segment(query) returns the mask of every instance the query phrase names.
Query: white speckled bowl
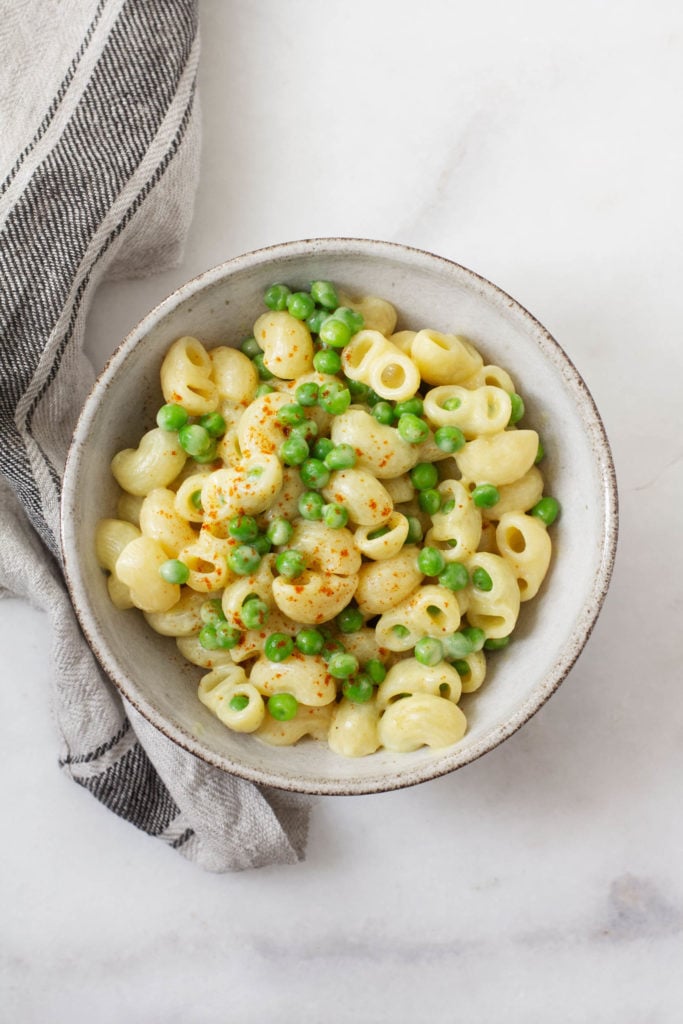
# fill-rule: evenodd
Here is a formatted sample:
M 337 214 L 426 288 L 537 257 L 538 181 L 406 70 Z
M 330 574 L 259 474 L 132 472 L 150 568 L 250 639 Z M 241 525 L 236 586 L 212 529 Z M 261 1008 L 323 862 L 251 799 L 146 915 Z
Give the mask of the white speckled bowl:
M 611 454 L 600 417 L 585 383 L 561 348 L 528 312 L 495 286 L 465 268 L 428 253 L 385 242 L 350 239 L 318 239 L 283 244 L 238 257 L 207 272 L 177 290 L 142 321 L 116 351 L 90 394 L 76 429 L 65 472 L 62 509 L 62 539 L 69 586 L 80 623 L 101 664 L 129 702 L 170 739 L 211 764 L 254 782 L 310 793 L 361 794 L 404 787 L 445 774 L 477 758 L 507 738 L 536 712 L 567 675 L 591 632 L 609 585 L 617 538 L 617 490 Z M 275 280 L 302 288 L 315 278 L 330 279 L 353 294 L 375 293 L 395 303 L 402 328 L 428 327 L 467 334 L 488 360 L 509 369 L 525 398 L 528 424 L 541 432 L 548 456 L 543 464 L 547 492 L 559 497 L 564 511 L 553 532 L 554 560 L 538 599 L 523 605 L 513 645 L 490 659 L 489 675 L 481 691 L 461 700 L 470 725 L 465 738 L 454 747 L 436 752 L 426 748 L 398 755 L 383 751 L 362 759 L 342 759 L 317 742 L 303 741 L 294 748 L 271 748 L 250 737 L 230 732 L 198 702 L 195 689 L 202 671 L 180 658 L 173 640 L 153 634 L 138 611 L 120 612 L 110 604 L 104 577 L 95 560 L 93 537 L 97 520 L 115 513 L 118 489 L 109 472 L 109 459 L 121 448 L 135 445 L 160 406 L 159 369 L 165 349 L 179 336 L 192 333 L 209 344 L 240 344 L 261 310 L 263 290 Z

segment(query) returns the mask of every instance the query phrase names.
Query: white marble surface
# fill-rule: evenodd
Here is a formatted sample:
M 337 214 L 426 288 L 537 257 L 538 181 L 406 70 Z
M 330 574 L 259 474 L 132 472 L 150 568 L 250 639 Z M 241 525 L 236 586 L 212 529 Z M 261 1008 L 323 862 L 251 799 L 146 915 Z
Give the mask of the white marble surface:
M 232 876 L 209 876 L 108 813 L 58 772 L 47 698 L 51 665 L 44 617 L 18 602 L 0 608 L 5 826 L 2 875 L 3 1019 L 14 1022 L 361 1022 L 453 1022 L 656 1024 L 680 1021 L 683 1013 L 682 747 L 680 592 L 681 423 L 683 13 L 669 1 L 487 2 L 241 2 L 203 4 L 204 169 L 184 265 L 157 277 L 102 286 L 92 307 L 89 352 L 100 365 L 129 327 L 178 283 L 224 258 L 273 242 L 308 236 L 343 234 L 395 239 L 450 256 L 497 282 L 536 314 L 568 351 L 593 390 L 613 443 L 622 500 L 621 544 L 612 590 L 589 645 L 569 679 L 536 718 L 500 748 L 450 777 L 391 795 L 317 800 L 305 863 Z

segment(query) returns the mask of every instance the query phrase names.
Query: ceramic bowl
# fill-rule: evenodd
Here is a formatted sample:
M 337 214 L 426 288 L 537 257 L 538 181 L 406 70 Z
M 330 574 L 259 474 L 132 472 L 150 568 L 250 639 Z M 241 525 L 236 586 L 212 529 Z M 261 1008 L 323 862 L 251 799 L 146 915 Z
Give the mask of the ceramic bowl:
M 474 760 L 506 739 L 539 709 L 569 672 L 592 630 L 609 584 L 617 538 L 617 498 L 613 462 L 602 422 L 588 388 L 566 354 L 534 317 L 500 289 L 466 268 L 429 253 L 376 240 L 318 239 L 283 244 L 240 256 L 204 273 L 175 291 L 137 326 L 116 351 L 92 390 L 76 428 L 65 471 L 62 511 L 62 540 L 70 590 L 81 625 L 100 663 L 127 700 L 171 740 L 216 767 L 257 783 L 308 793 L 363 794 L 403 787 L 440 776 Z M 165 349 L 179 336 L 193 334 L 209 344 L 240 344 L 261 311 L 264 288 L 276 280 L 304 288 L 313 279 L 330 279 L 352 294 L 376 293 L 396 305 L 401 328 L 429 327 L 466 334 L 490 361 L 510 370 L 528 407 L 525 423 L 541 433 L 547 453 L 543 466 L 547 492 L 559 498 L 564 512 L 553 531 L 554 559 L 538 598 L 523 605 L 512 646 L 489 660 L 489 673 L 481 690 L 461 700 L 470 727 L 462 741 L 449 749 L 398 754 L 382 750 L 366 758 L 345 759 L 310 739 L 288 748 L 269 747 L 251 737 L 230 732 L 198 702 L 195 688 L 203 671 L 182 660 L 173 640 L 154 634 L 137 611 L 118 611 L 109 601 L 105 578 L 95 560 L 93 537 L 98 519 L 115 514 L 118 491 L 108 466 L 117 450 L 136 445 L 142 432 L 152 426 L 160 403 L 159 370 Z

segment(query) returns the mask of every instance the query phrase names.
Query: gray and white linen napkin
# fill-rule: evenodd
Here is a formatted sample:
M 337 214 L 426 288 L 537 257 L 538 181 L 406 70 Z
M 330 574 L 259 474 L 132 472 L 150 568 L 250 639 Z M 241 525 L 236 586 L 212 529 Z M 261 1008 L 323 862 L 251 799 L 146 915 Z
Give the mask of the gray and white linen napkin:
M 306 842 L 308 802 L 293 795 L 261 789 L 209 767 L 171 743 L 128 706 L 102 674 L 78 628 L 62 578 L 59 524 L 61 478 L 70 436 L 94 375 L 82 351 L 87 310 L 93 292 L 104 277 L 145 275 L 178 264 L 189 223 L 198 170 L 199 130 L 196 78 L 199 45 L 196 0 L 18 0 L 4 6 L 0 28 L 0 398 L 0 594 L 23 596 L 49 613 L 53 634 L 54 673 L 51 700 L 62 748 L 59 763 L 66 773 L 115 813 L 209 870 L 226 871 L 301 860 Z

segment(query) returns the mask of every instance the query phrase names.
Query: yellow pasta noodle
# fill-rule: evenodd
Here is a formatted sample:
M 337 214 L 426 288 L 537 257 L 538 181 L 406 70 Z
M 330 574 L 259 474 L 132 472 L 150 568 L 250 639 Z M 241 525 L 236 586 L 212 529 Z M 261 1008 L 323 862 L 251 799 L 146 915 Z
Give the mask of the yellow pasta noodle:
M 539 519 L 521 512 L 505 512 L 501 517 L 496 530 L 496 541 L 499 553 L 510 565 L 516 576 L 521 601 L 526 601 L 535 597 L 548 570 L 551 554 L 551 543 L 546 528 Z
M 180 589 L 178 585 L 166 582 L 159 574 L 159 568 L 167 559 L 167 554 L 158 542 L 144 536 L 140 536 L 125 546 L 118 558 L 114 570 L 118 579 L 129 587 L 131 600 L 135 606 L 145 612 L 166 612 L 176 604 L 180 597 Z
M 264 352 L 264 362 L 268 370 L 277 377 L 285 379 L 297 378 L 313 369 L 313 346 L 310 332 L 305 324 L 284 311 L 275 311 L 261 315 L 254 325 L 254 335 Z
M 393 503 L 387 491 L 371 473 L 363 469 L 345 469 L 333 473 L 327 486 L 323 488 L 323 495 L 330 501 L 345 505 L 349 511 L 349 517 L 357 524 L 363 526 L 379 526 L 387 520 L 393 510 Z
M 177 436 L 156 427 L 142 436 L 137 449 L 125 449 L 115 455 L 111 464 L 112 473 L 122 489 L 132 495 L 144 496 L 157 487 L 166 487 L 177 477 L 185 463 L 187 457 L 179 443 Z
M 161 385 L 164 396 L 168 403 L 180 404 L 191 415 L 201 415 L 212 412 L 216 409 L 219 396 L 217 387 L 212 378 L 212 363 L 206 350 L 198 338 L 184 337 L 177 340 L 170 348 L 163 361 L 161 371 Z
M 424 329 L 418 332 L 411 345 L 411 357 L 417 366 L 423 380 L 431 384 L 456 384 L 475 373 L 482 366 L 482 358 L 471 343 L 465 337 L 452 334 L 445 334 L 432 330 Z
M 538 450 L 538 434 L 532 430 L 508 430 L 489 436 L 482 436 L 470 441 L 456 455 L 456 460 L 463 477 L 469 480 L 485 481 L 497 486 L 511 484 L 525 475 L 533 466 Z
M 380 744 L 378 732 L 379 710 L 374 699 L 364 703 L 355 703 L 344 698 L 334 711 L 327 739 L 330 747 L 334 752 L 349 757 L 361 757 L 375 752 Z
M 242 353 L 233 348 L 225 346 L 220 346 L 209 351 L 209 356 L 211 364 L 211 375 L 216 387 L 218 397 L 222 404 L 225 400 L 246 406 L 254 398 L 258 383 L 258 373 L 253 363 Z
M 397 752 L 410 752 L 425 744 L 436 750 L 454 744 L 465 734 L 467 724 L 465 716 L 459 707 L 450 700 L 426 693 L 406 697 L 387 707 L 379 722 L 378 730 L 380 742 L 389 750 Z
M 393 427 L 379 423 L 367 412 L 361 409 L 351 408 L 345 413 L 333 419 L 330 436 L 335 444 L 347 443 L 356 451 L 358 467 L 368 470 L 377 479 L 393 478 L 402 476 L 416 464 L 418 456 L 415 446 L 401 439 Z
M 262 724 L 265 713 L 265 705 L 262 697 L 256 688 L 249 682 L 243 669 L 236 665 L 225 665 L 214 669 L 200 680 L 198 691 L 199 698 L 223 723 L 236 732 L 252 733 Z M 236 697 L 242 697 L 245 701 L 238 703 L 234 702 Z
M 194 542 L 196 535 L 188 521 L 179 514 L 176 505 L 176 494 L 167 488 L 156 488 L 148 493 L 142 504 L 139 519 L 141 532 L 146 536 L 158 541 L 169 557 L 175 557 L 181 549 Z

